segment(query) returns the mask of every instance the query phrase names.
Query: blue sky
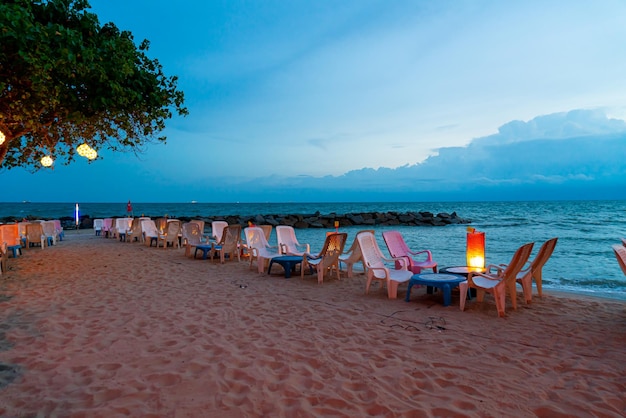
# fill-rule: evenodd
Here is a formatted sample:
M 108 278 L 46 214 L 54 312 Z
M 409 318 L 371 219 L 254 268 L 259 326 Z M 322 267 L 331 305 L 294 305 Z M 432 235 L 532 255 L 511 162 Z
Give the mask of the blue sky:
M 567 0 L 510 2 L 490 1 L 347 0 L 343 1 L 231 1 L 91 0 L 92 9 L 103 23 L 110 21 L 134 34 L 136 41 L 151 40 L 150 56 L 160 60 L 167 74 L 177 75 L 191 115 L 168 121 L 166 145 L 149 145 L 140 156 L 99 151 L 102 158 L 90 164 L 84 161 L 34 173 L 24 170 L 2 171 L 4 200 L 109 202 L 130 200 L 146 202 L 314 201 L 539 199 L 580 197 L 626 199 L 626 126 L 623 121 L 626 116 L 626 2 L 620 0 L 586 1 Z

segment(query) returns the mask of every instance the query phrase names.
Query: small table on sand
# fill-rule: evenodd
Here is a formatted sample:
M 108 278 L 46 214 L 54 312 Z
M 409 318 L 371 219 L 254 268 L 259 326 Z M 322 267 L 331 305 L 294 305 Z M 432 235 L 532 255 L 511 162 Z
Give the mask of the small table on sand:
M 295 256 L 285 255 L 271 258 L 269 263 L 268 270 L 268 275 L 270 274 L 273 263 L 277 263 L 281 265 L 284 269 L 285 273 L 284 278 L 290 278 L 292 270 L 295 271 L 297 264 L 301 264 L 303 259 L 302 256 Z
M 198 251 L 202 251 L 203 253 L 203 259 L 207 259 L 207 255 L 211 250 L 213 248 L 211 244 L 210 243 L 208 244 L 204 244 L 196 245 L 195 247 L 194 258 L 196 258 L 196 255 Z
M 444 306 L 449 306 L 451 301 L 451 292 L 452 288 L 457 287 L 460 283 L 465 281 L 467 279 L 462 276 L 454 274 L 430 273 L 425 273 L 421 274 L 415 274 L 409 281 L 405 301 L 409 303 L 411 288 L 415 285 L 424 285 L 430 287 L 442 288 L 444 299 Z

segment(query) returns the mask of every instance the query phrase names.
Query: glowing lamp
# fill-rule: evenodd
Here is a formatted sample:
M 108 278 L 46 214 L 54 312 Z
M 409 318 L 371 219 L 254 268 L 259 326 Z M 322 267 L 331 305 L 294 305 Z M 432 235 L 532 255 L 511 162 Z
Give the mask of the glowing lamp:
M 88 144 L 84 143 L 77 147 L 77 153 L 81 156 L 85 157 L 87 154 L 90 148 Z
M 1 145 L 5 142 L 6 138 L 5 134 L 4 133 L 0 131 L 0 145 Z
M 467 266 L 472 268 L 483 269 L 485 266 L 485 232 L 478 232 L 473 228 L 468 228 L 467 239 L 466 254 Z
M 337 233 L 338 231 L 339 225 L 339 221 L 334 221 L 334 226 Z
M 54 161 L 51 156 L 44 156 L 40 161 L 40 162 L 44 167 L 48 167 L 52 166 Z
M 88 160 L 93 160 L 98 157 L 97 151 L 92 148 L 88 145 L 88 144 L 84 143 L 77 147 L 77 152 L 80 156 L 90 159 Z

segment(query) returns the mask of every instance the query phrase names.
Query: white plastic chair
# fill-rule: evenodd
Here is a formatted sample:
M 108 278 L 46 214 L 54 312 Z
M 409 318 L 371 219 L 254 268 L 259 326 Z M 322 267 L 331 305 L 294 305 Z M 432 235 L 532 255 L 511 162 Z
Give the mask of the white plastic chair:
M 280 253 L 286 255 L 296 255 L 300 256 L 306 253 L 310 253 L 310 244 L 300 244 L 297 239 L 294 228 L 292 226 L 282 225 L 277 225 L 276 230 L 277 240 Z
M 103 228 L 104 223 L 104 219 L 94 219 L 93 222 L 93 227 L 96 236 L 100 236 Z
M 216 242 L 220 242 L 222 239 L 223 230 L 229 224 L 225 221 L 212 221 L 211 225 L 212 229 L 212 233 L 211 233 L 213 238 Z
M 144 244 L 151 247 L 153 242 L 156 244 L 158 243 L 159 232 L 154 221 L 150 219 L 143 219 L 141 222 L 142 231 Z
M 408 282 L 413 275 L 413 271 L 407 270 L 407 262 L 405 258 L 388 258 L 384 257 L 376 241 L 374 234 L 370 232 L 365 232 L 357 235 L 357 238 L 367 270 L 366 275 L 367 279 L 365 293 L 368 295 L 371 282 L 375 280 L 380 282 L 386 285 L 389 299 L 396 299 L 399 284 Z M 397 261 L 400 266 L 400 269 L 390 268 L 385 265 L 386 262 L 395 264 Z
M 250 260 L 250 267 L 252 267 L 253 260 L 256 259 L 258 272 L 261 273 L 265 270 L 266 263 L 273 257 L 277 257 L 282 255 L 279 251 L 277 246 L 270 246 L 265 237 L 265 235 L 262 229 L 258 227 L 248 227 L 244 229 Z

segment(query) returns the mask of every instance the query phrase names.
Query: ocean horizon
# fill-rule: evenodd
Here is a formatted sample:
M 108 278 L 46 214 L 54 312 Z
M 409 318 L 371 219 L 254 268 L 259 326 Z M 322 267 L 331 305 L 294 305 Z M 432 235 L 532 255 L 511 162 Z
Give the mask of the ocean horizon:
M 531 260 L 545 241 L 553 237 L 559 238 L 555 251 L 543 270 L 544 289 L 626 300 L 626 278 L 620 270 L 611 247 L 626 236 L 626 200 L 580 201 L 476 202 L 357 202 L 263 203 L 154 203 L 132 202 L 134 216 L 199 218 L 204 219 L 231 215 L 310 214 L 341 214 L 371 212 L 409 212 L 456 213 L 462 218 L 472 220 L 469 225 L 486 234 L 486 264 L 508 263 L 517 248 L 527 242 L 535 242 Z M 413 250 L 430 249 L 440 268 L 465 264 L 465 241 L 467 224 L 439 226 L 374 226 L 380 248 L 387 253 L 381 232 L 392 229 L 399 230 Z M 28 217 L 46 219 L 73 217 L 77 202 L 54 203 L 32 202 L 0 203 L 0 220 L 11 216 L 19 219 Z M 127 216 L 126 202 L 104 203 L 78 203 L 80 215 L 96 218 Z M 296 229 L 298 240 L 302 243 L 310 243 L 313 251 L 320 251 L 325 235 L 324 229 Z M 348 246 L 363 226 L 339 227 L 342 232 L 348 232 Z M 275 233 L 272 237 L 275 246 Z

